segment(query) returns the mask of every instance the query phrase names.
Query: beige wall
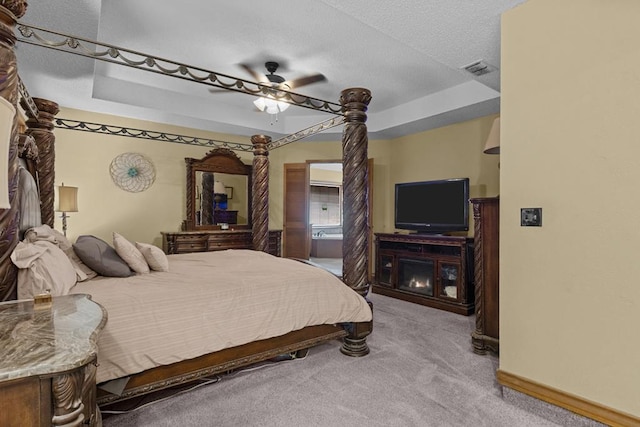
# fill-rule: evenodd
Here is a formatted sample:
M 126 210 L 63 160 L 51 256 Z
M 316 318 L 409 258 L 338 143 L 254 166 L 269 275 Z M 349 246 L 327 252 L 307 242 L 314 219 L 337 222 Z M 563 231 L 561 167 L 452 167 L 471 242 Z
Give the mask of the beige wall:
M 500 292 L 501 338 L 500 369 L 636 416 L 640 414 L 640 341 L 637 328 L 640 323 L 640 263 L 638 259 L 638 195 L 640 145 L 638 120 L 640 116 L 640 25 L 640 2 L 632 0 L 532 0 L 502 15 L 502 91 Z M 520 207 L 543 207 L 543 227 L 519 227 Z
M 73 242 L 80 234 L 93 234 L 111 243 L 113 230 L 132 240 L 151 243 L 161 246 L 161 231 L 178 231 L 185 216 L 185 180 L 186 172 L 184 157 L 202 158 L 211 148 L 60 129 L 56 128 L 56 174 L 55 183 L 78 187 L 78 212 L 69 214 L 67 235 Z M 114 157 L 125 152 L 133 152 L 143 154 L 153 162 L 156 172 L 155 183 L 144 192 L 132 193 L 120 189 L 112 181 L 109 172 L 109 166 Z M 215 138 L 233 142 L 251 143 L 246 139 L 169 126 L 112 116 L 94 114 L 76 110 L 62 108 L 57 117 L 145 129 L 206 138 Z M 245 162 L 251 162 L 252 153 L 238 153 Z M 57 214 L 55 228 L 62 230 L 61 220 Z
M 132 240 L 161 244 L 161 231 L 177 231 L 185 217 L 185 157 L 202 158 L 212 148 L 74 131 L 56 128 L 56 183 L 79 187 L 79 212 L 70 214 L 68 221 L 68 235 L 74 241 L 79 234 L 93 234 L 110 242 L 112 232 L 117 231 Z M 373 227 L 375 232 L 393 232 L 393 211 L 394 183 L 399 182 L 469 176 L 471 180 L 471 196 L 495 196 L 498 192 L 498 156 L 482 155 L 482 148 L 494 116 L 483 118 L 393 140 L 369 140 L 368 156 L 374 160 L 372 200 L 373 198 Z M 283 229 L 283 164 L 311 160 L 341 160 L 343 147 L 339 141 L 303 141 L 286 145 L 270 152 L 270 198 L 270 229 Z M 109 174 L 109 166 L 113 158 L 124 152 L 136 152 L 146 156 L 155 164 L 157 181 L 147 190 L 139 193 L 127 193 L 114 185 Z M 249 144 L 249 138 L 219 134 L 63 108 L 57 117 L 92 122 Z M 250 164 L 253 157 L 252 153 L 237 152 L 246 164 Z M 241 195 L 236 184 L 234 188 L 234 201 L 230 201 L 231 210 Z M 60 219 L 56 218 L 56 228 L 61 229 Z
M 270 152 L 269 157 L 270 161 L 269 200 L 270 227 L 274 229 L 281 229 L 283 225 L 283 187 L 284 183 L 283 168 L 284 163 L 303 163 L 309 160 L 340 160 L 342 156 L 342 146 L 340 141 L 319 141 L 315 142 L 307 141 L 298 141 L 279 148 Z M 374 181 L 373 196 L 373 225 L 375 230 L 383 229 L 384 223 L 385 204 L 389 203 L 385 189 L 389 179 L 389 163 L 391 159 L 391 150 L 389 142 L 384 140 L 369 140 L 368 157 L 374 159 L 374 166 L 373 177 Z
M 481 197 L 496 196 L 499 192 L 499 156 L 483 154 L 482 150 L 495 116 L 493 115 L 392 140 L 369 140 L 368 156 L 374 160 L 372 199 L 373 197 L 373 228 L 375 232 L 394 232 L 393 208 L 395 183 L 403 182 L 461 177 L 470 177 L 470 197 Z M 283 178 L 283 163 L 301 163 L 307 160 L 332 160 L 341 159 L 341 142 L 308 142 L 300 141 L 277 149 L 270 153 L 270 224 L 272 228 L 282 228 Z M 470 223 L 470 234 L 472 234 L 472 221 Z
M 384 189 L 386 196 L 385 222 L 382 231 L 389 232 L 394 230 L 394 215 L 393 208 L 395 183 L 465 177 L 470 177 L 470 197 L 493 197 L 499 194 L 499 156 L 483 154 L 483 148 L 495 116 L 493 115 L 395 139 L 391 144 L 390 178 Z M 473 235 L 472 213 L 470 209 L 470 226 L 469 235 Z
M 317 168 L 311 167 L 310 172 L 310 181 L 315 181 L 325 183 L 331 183 L 341 185 L 342 183 L 343 176 L 341 171 L 337 171 Z

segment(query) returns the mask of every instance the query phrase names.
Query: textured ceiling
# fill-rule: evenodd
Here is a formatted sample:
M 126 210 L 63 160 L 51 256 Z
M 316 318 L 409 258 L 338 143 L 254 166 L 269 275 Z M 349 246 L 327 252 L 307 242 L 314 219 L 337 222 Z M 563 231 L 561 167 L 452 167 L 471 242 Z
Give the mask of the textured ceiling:
M 280 0 L 274 3 L 255 0 L 232 2 L 192 0 L 165 3 L 157 0 L 115 1 L 83 0 L 60 0 L 53 2 L 32 2 L 21 22 L 138 51 L 249 80 L 254 79 L 237 65 L 243 63 L 264 71 L 264 61 L 275 60 L 283 63 L 277 73 L 289 80 L 320 71 L 328 80 L 299 88 L 295 92 L 337 103 L 341 90 L 351 87 L 366 87 L 373 93 L 367 123 L 371 138 L 390 138 L 499 112 L 500 82 L 500 14 L 525 0 L 404 0 L 400 2 L 361 0 Z M 247 94 L 211 92 L 208 86 L 26 44 L 18 43 L 20 73 L 31 95 L 56 101 L 62 106 L 247 136 L 260 132 L 276 137 L 292 133 L 330 118 L 329 114 L 293 106 L 276 118 L 256 111 Z M 477 78 L 460 68 L 481 59 L 495 67 L 496 71 Z M 325 133 L 342 132 L 339 127 Z

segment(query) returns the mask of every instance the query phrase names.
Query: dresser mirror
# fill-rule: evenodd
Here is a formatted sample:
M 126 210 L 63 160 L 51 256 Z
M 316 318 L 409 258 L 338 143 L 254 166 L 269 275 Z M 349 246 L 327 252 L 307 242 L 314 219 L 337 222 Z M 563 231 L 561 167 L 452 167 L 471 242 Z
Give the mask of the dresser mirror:
M 203 159 L 186 158 L 187 178 L 187 194 L 185 230 L 190 231 L 224 229 L 251 229 L 251 166 L 244 164 L 241 160 L 233 151 L 222 148 L 211 150 Z

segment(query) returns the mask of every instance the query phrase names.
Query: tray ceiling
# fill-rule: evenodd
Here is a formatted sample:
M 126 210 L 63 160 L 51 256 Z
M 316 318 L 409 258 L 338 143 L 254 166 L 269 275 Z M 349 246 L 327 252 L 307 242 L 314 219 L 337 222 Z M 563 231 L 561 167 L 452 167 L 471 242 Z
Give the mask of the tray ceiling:
M 342 1 L 281 0 L 275 3 L 255 0 L 236 2 L 211 2 L 195 0 L 167 3 L 149 0 L 124 1 L 61 0 L 53 2 L 31 2 L 21 22 L 129 49 L 248 80 L 255 80 L 237 64 L 247 64 L 258 70 L 264 70 L 264 62 L 274 60 L 282 63 L 277 72 L 287 80 L 319 72 L 328 79 L 294 90 L 308 96 L 338 103 L 341 90 L 351 87 L 366 87 L 373 93 L 367 123 L 371 138 L 392 138 L 498 112 L 500 95 L 500 14 L 525 0 L 407 0 L 400 2 L 361 0 Z M 19 42 L 17 51 L 20 74 L 32 96 L 53 100 L 61 106 L 246 136 L 262 132 L 276 138 L 329 119 L 331 115 L 294 106 L 275 117 L 256 110 L 249 95 L 230 92 L 211 92 L 208 86 Z M 494 68 L 493 72 L 480 76 L 469 74 L 463 67 L 481 59 Z M 338 127 L 325 132 L 321 139 L 333 138 L 342 130 Z

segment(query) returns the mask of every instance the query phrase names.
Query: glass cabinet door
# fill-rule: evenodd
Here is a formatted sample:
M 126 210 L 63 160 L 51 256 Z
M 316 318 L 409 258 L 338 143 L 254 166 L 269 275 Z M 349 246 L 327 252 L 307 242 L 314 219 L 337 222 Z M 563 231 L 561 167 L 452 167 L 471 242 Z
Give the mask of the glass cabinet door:
M 394 259 L 392 255 L 380 254 L 379 259 L 378 284 L 390 286 L 392 285 L 392 281 L 393 263 Z
M 460 279 L 460 265 L 456 263 L 439 262 L 439 273 L 438 277 L 439 281 L 439 296 L 448 298 L 457 299 Z

